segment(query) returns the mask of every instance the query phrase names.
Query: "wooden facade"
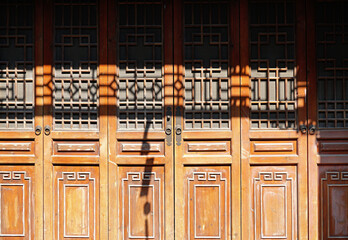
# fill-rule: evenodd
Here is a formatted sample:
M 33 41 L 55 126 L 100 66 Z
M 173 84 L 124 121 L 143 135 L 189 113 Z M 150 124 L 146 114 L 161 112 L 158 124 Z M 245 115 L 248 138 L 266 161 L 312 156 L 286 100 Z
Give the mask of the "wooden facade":
M 127 0 L 1 0 L 0 5 L 0 239 L 9 240 L 16 239 L 101 239 L 137 240 L 146 239 L 166 240 L 221 239 L 251 240 L 266 239 L 348 239 L 348 1 L 338 0 Z

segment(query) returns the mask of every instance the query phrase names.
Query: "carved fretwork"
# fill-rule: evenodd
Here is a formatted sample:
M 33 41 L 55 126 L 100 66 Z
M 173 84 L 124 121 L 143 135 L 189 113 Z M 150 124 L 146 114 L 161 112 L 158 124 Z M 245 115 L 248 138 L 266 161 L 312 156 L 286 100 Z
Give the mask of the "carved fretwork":
M 33 129 L 34 123 L 34 35 L 33 31 L 34 19 L 34 13 L 33 1 L 3 0 L 0 3 L 0 92 L 0 129 Z
M 163 62 L 163 36 L 162 32 L 163 28 L 162 14 L 162 3 L 159 1 L 151 1 L 151 5 L 146 1 L 119 1 L 119 20 L 118 55 L 119 69 L 117 78 L 118 86 L 118 91 L 117 95 L 118 101 L 118 125 L 119 129 L 130 130 L 156 130 L 163 129 L 164 103 L 164 86 L 163 81 L 164 77 Z
M 54 3 L 54 42 L 53 101 L 54 129 L 67 130 L 98 130 L 98 34 L 98 11 L 96 0 L 82 1 L 75 0 L 71 1 L 65 1 L 61 0 Z
M 230 102 L 229 43 L 229 7 L 228 3 L 219 1 L 186 1 L 184 7 L 184 53 L 185 75 L 184 124 L 184 129 L 230 129 Z
M 258 129 L 267 129 L 271 128 L 280 129 L 291 129 L 295 128 L 297 123 L 296 118 L 297 107 L 296 90 L 296 72 L 295 49 L 295 9 L 293 1 L 283 0 L 281 1 L 253 1 L 249 4 L 250 8 L 250 55 L 251 77 L 251 128 Z
M 348 53 L 348 22 L 347 17 L 348 1 L 340 0 L 342 1 L 336 1 L 318 2 L 316 9 L 316 29 L 317 69 L 318 123 L 320 128 L 348 128 Z

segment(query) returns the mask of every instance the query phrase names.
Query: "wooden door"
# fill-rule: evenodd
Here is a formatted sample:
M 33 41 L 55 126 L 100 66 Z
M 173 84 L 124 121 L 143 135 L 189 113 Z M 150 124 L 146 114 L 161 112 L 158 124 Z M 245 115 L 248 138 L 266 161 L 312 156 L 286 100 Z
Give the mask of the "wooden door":
M 307 162 L 306 105 L 306 56 L 304 50 L 306 46 L 305 25 L 305 5 L 303 1 L 294 1 L 282 0 L 280 1 L 242 1 L 240 10 L 241 18 L 241 54 L 242 84 L 241 97 L 243 101 L 241 121 L 242 149 L 242 229 L 243 239 L 308 239 L 307 208 Z
M 308 66 L 309 94 L 309 144 L 309 201 L 310 205 L 309 212 L 309 239 L 348 239 L 348 106 L 347 53 L 348 49 L 347 38 L 347 27 L 348 21 L 346 12 L 348 8 L 348 3 L 344 1 L 311 1 L 307 1 L 308 16 L 307 20 L 308 24 L 307 45 Z
M 110 239 L 174 239 L 174 200 L 173 189 L 174 185 L 173 150 L 174 143 L 172 134 L 173 122 L 173 62 L 172 2 L 168 0 L 138 1 L 109 0 L 108 11 L 108 26 L 109 40 L 108 45 L 109 127 L 109 219 Z
M 43 136 L 40 129 L 43 123 L 42 114 L 43 103 L 42 98 L 42 57 L 42 29 L 42 21 L 40 17 L 42 9 L 41 1 L 24 1 L 0 1 L 0 113 L 0 239 L 42 239 L 43 235 L 43 211 L 43 188 L 42 184 L 43 178 Z
M 239 32 L 238 5 L 237 1 L 175 1 L 174 8 L 174 103 L 175 167 L 175 239 L 232 239 L 240 239 L 240 159 L 239 83 Z
M 68 1 L 44 1 L 44 125 L 43 129 L 44 137 L 44 219 L 45 239 L 107 239 L 107 156 L 107 120 L 106 111 L 107 107 L 106 84 L 107 74 L 106 57 L 106 1 L 100 0 L 80 1 L 76 0 Z

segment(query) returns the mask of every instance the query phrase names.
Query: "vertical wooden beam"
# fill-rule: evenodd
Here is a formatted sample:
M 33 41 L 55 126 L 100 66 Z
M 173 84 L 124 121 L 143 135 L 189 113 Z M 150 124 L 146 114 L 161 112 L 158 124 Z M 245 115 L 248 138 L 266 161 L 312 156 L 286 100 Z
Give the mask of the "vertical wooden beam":
M 252 220 L 250 212 L 250 197 L 251 195 L 249 187 L 250 183 L 250 177 L 249 154 L 250 150 L 248 133 L 250 128 L 250 86 L 249 81 L 250 77 L 249 54 L 249 29 L 248 6 L 248 0 L 240 0 L 240 16 L 239 20 L 240 28 L 240 52 L 241 84 L 241 132 L 241 198 L 242 203 L 241 236 L 242 239 L 251 239 L 251 233 L 253 232 L 252 225 Z
M 107 13 L 107 0 L 100 0 L 99 3 L 99 61 L 99 102 L 100 106 L 99 113 L 99 119 L 100 127 L 99 131 L 100 135 L 99 142 L 100 140 L 100 158 L 99 162 L 100 182 L 100 215 L 99 213 L 100 221 L 100 239 L 108 239 L 108 143 L 107 139 L 108 131 L 108 99 L 107 95 L 108 87 L 108 76 L 107 53 L 107 39 L 108 35 L 107 20 L 108 22 Z
M 44 7 L 43 16 L 43 34 L 44 32 L 43 51 L 44 55 L 43 62 L 43 95 L 44 113 L 44 125 L 52 126 L 52 91 L 53 87 L 52 78 L 52 72 L 53 52 L 52 48 L 53 38 L 53 0 L 43 0 L 44 2 L 43 9 Z M 44 141 L 44 182 L 43 180 L 44 186 L 44 239 L 49 240 L 54 238 L 53 234 L 54 230 L 53 221 L 53 208 L 54 204 L 53 199 L 53 167 L 51 161 L 51 154 L 52 156 L 51 147 L 52 141 L 50 137 L 45 137 L 43 133 Z
M 306 28 L 305 1 L 301 0 L 296 0 L 296 34 L 295 43 L 296 51 L 297 89 L 298 97 L 297 101 L 298 107 L 298 125 L 304 124 L 308 127 L 307 116 L 307 98 L 306 94 L 307 88 L 306 53 Z M 298 187 L 298 239 L 308 239 L 308 209 L 307 172 L 307 163 L 308 153 L 307 148 L 300 147 L 298 151 L 304 151 L 298 153 L 299 159 L 297 167 L 298 181 L 299 182 Z M 307 134 L 299 134 L 298 142 L 299 146 L 307 146 Z
M 241 239 L 241 157 L 240 153 L 241 147 L 241 124 L 240 119 L 241 115 L 241 100 L 240 96 L 241 90 L 241 79 L 240 50 L 240 46 L 239 42 L 240 38 L 239 13 L 239 0 L 233 0 L 230 4 L 230 62 L 230 73 L 231 79 L 230 83 L 231 99 L 231 107 L 232 139 L 231 138 L 232 146 L 232 185 L 231 183 L 232 190 L 231 205 L 232 213 L 231 211 L 232 225 L 232 239 Z
M 35 40 L 34 44 L 35 50 L 35 124 L 34 128 L 37 126 L 43 126 L 43 108 L 44 104 L 43 99 L 43 36 L 43 25 L 44 21 L 43 16 L 43 0 L 36 0 L 35 3 L 34 20 L 35 18 Z M 37 157 L 35 161 L 35 205 L 34 212 L 35 216 L 35 238 L 39 240 L 43 239 L 43 223 L 44 206 L 43 191 L 44 186 L 43 171 L 44 167 L 43 160 L 43 153 L 44 149 L 43 142 L 43 134 L 35 137 L 35 156 Z

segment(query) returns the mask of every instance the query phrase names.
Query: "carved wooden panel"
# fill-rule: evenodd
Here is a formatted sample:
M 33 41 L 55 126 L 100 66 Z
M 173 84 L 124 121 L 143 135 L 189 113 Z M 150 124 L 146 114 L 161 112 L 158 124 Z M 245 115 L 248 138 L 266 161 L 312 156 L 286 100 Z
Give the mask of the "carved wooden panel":
M 185 195 L 185 227 L 186 239 L 227 239 L 230 232 L 230 216 L 231 211 L 230 200 L 230 167 L 186 167 L 185 174 L 184 197 Z
M 54 37 L 53 98 L 54 130 L 98 130 L 98 104 L 99 100 L 98 93 L 98 24 L 97 2 L 95 0 L 83 1 L 83 2 L 75 0 L 71 1 L 57 0 L 54 5 Z
M 292 166 L 278 167 L 264 166 L 266 167 L 252 167 L 252 204 L 251 208 L 253 217 L 254 239 L 297 239 L 297 185 L 296 168 Z
M 316 8 L 316 45 L 317 65 L 318 121 L 320 128 L 348 128 L 348 80 L 347 76 L 348 70 L 348 42 L 347 38 L 348 30 L 347 10 L 348 6 L 348 2 L 343 0 L 336 1 L 318 1 Z
M 220 1 L 185 1 L 184 8 L 184 55 L 185 75 L 184 86 L 185 90 L 184 105 L 184 129 L 230 129 L 230 97 L 229 48 L 229 7 L 228 3 Z
M 163 121 L 164 111 L 164 86 L 163 82 L 164 78 L 163 61 L 163 38 L 162 1 L 151 1 L 151 5 L 146 1 L 119 1 L 119 13 L 118 56 L 119 67 L 118 78 L 118 90 L 117 94 L 118 102 L 118 128 L 126 130 L 154 130 L 163 129 L 164 125 Z
M 319 188 L 320 224 L 320 231 L 321 239 L 348 239 L 348 166 L 323 166 L 319 168 L 319 179 L 320 183 Z
M 165 152 L 164 141 L 145 141 L 147 142 L 139 141 L 118 141 L 117 144 L 117 153 L 120 155 L 160 155 L 164 156 Z
M 99 171 L 98 167 L 76 167 L 54 166 L 54 187 L 53 191 L 54 195 L 54 207 L 55 239 L 99 239 L 99 190 Z
M 250 154 L 253 155 L 294 155 L 298 154 L 298 147 L 297 140 L 252 140 L 250 143 Z
M 0 2 L 0 94 L 0 129 L 33 129 L 34 123 L 34 27 L 34 10 L 33 1 L 5 0 Z
M 230 155 L 231 153 L 231 142 L 229 141 L 222 141 L 210 140 L 202 142 L 203 141 L 191 140 L 186 140 L 185 139 L 184 144 L 185 155 L 203 155 L 201 154 L 208 155 Z
M 128 240 L 129 239 L 164 239 L 164 171 L 164 167 L 145 166 L 147 167 L 119 167 L 119 174 L 120 178 L 119 187 L 119 209 L 120 223 L 123 228 L 121 234 L 120 239 Z
M 0 169 L 0 239 L 34 239 L 34 196 L 33 194 L 34 190 L 34 181 L 33 177 L 34 173 L 34 168 L 30 166 L 1 166 Z
M 69 141 L 63 140 L 65 141 L 54 141 L 53 144 L 53 155 L 77 155 L 75 156 L 87 155 L 92 156 L 90 155 L 98 156 L 100 151 L 99 142 L 95 141 Z
M 258 129 L 266 129 L 270 128 L 283 129 L 294 129 L 297 123 L 296 117 L 297 107 L 295 46 L 295 6 L 293 1 L 284 0 L 280 1 L 251 1 L 249 5 L 250 25 L 250 56 L 251 78 L 251 128 Z

